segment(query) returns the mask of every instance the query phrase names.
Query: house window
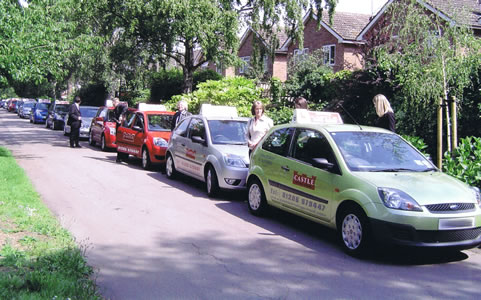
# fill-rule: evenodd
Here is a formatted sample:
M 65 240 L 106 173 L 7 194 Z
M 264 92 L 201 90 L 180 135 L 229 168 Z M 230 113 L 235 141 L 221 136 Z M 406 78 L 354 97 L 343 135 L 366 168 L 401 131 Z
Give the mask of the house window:
M 239 74 L 246 74 L 250 65 L 250 57 L 248 56 L 244 57 L 241 57 L 241 59 L 243 62 L 242 66 L 239 67 Z
M 323 55 L 323 63 L 326 65 L 334 65 L 335 63 L 335 45 L 327 45 L 322 47 Z
M 216 64 L 216 72 L 221 75 L 223 74 L 223 68 L 222 64 L 218 63 L 220 64 Z
M 295 49 L 294 52 L 294 60 L 295 62 L 304 60 L 307 55 L 308 55 L 309 51 L 308 47 L 303 49 Z

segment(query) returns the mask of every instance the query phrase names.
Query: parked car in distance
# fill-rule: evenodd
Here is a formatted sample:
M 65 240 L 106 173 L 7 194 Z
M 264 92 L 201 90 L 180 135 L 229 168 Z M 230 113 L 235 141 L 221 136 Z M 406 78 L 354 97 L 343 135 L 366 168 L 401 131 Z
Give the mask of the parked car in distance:
M 82 120 L 79 135 L 80 138 L 83 138 L 88 139 L 89 137 L 90 129 L 92 122 L 93 117 L 95 116 L 99 108 L 100 107 L 92 106 L 80 106 L 80 111 Z M 69 126 L 68 123 L 69 114 L 67 113 L 64 118 L 64 135 L 69 135 L 71 130 L 70 124 Z
M 117 150 L 123 160 L 125 160 L 131 155 L 142 159 L 142 167 L 147 170 L 154 165 L 160 166 L 165 164 L 165 156 L 168 143 L 171 133 L 171 123 L 174 112 L 166 110 L 165 105 L 152 105 L 141 103 L 138 110 L 134 113 L 128 115 L 123 123 L 117 130 L 116 138 Z
M 253 215 L 262 215 L 270 205 L 337 230 L 340 241 L 345 251 L 353 255 L 365 254 L 374 242 L 386 242 L 408 246 L 461 249 L 476 247 L 481 244 L 481 198 L 479 190 L 441 172 L 416 149 L 398 135 L 384 129 L 357 125 L 343 124 L 338 114 L 313 112 L 305 110 L 295 110 L 297 122 L 275 126 L 269 131 L 252 153 L 248 179 L 248 208 Z
M 7 107 L 7 111 L 10 112 L 15 112 L 17 111 L 16 104 L 17 106 L 17 102 L 18 100 L 16 99 L 13 99 L 9 100 Z
M 249 158 L 246 134 L 248 118 L 238 117 L 236 107 L 216 106 L 208 104 L 202 104 L 200 115 L 194 115 L 186 118 L 179 123 L 172 133 L 169 143 L 166 156 L 166 174 L 168 178 L 173 178 L 179 172 L 205 182 L 207 194 L 211 197 L 215 197 L 220 189 L 233 190 L 242 190 L 246 188 L 246 180 L 249 164 Z
M 31 113 L 34 105 L 35 105 L 36 101 L 32 99 L 31 99 L 23 102 L 21 106 L 18 110 L 18 114 L 20 118 L 30 118 Z
M 30 122 L 35 124 L 39 123 L 43 123 L 46 121 L 48 110 L 51 104 L 51 101 L 47 99 L 38 99 L 38 102 L 34 104 L 33 108 L 32 109 L 30 118 Z
M 46 124 L 46 128 L 50 128 L 54 130 L 60 129 L 59 130 L 63 129 L 64 125 L 65 125 L 64 120 L 65 115 L 68 114 L 68 111 L 70 103 L 67 101 L 60 101 L 56 100 L 50 105 L 47 116 L 45 124 Z

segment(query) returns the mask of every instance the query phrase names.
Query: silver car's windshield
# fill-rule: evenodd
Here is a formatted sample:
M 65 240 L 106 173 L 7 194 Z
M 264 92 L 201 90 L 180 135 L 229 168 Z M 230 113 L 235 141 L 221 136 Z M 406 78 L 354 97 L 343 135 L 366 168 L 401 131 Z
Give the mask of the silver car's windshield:
M 393 134 L 373 132 L 334 132 L 331 135 L 335 141 L 346 163 L 350 170 L 355 171 L 384 172 L 398 172 L 407 171 L 422 172 L 436 170 L 433 164 L 397 135 Z
M 98 108 L 85 108 L 80 106 L 80 108 L 81 116 L 85 118 L 92 118 L 96 115 L 97 109 Z
M 213 144 L 225 144 L 246 145 L 247 143 L 246 133 L 247 129 L 247 121 L 233 120 L 209 120 L 208 123 L 211 138 Z

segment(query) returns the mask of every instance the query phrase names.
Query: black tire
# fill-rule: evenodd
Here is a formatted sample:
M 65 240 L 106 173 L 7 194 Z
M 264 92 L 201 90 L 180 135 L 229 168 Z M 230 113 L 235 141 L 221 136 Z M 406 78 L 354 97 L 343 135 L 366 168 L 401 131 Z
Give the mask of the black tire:
M 144 170 L 150 170 L 152 166 L 152 165 L 149 154 L 148 149 L 144 147 L 142 151 L 142 166 Z
M 265 193 L 262 185 L 260 181 L 256 177 L 248 182 L 248 202 L 247 200 L 249 210 L 253 215 L 260 216 L 265 214 L 268 208 L 268 205 L 266 199 Z
M 92 136 L 92 132 L 90 130 L 89 135 L 89 145 L 94 146 L 95 146 L 96 142 L 94 141 Z
M 171 155 L 169 154 L 167 154 L 166 162 L 165 167 L 165 173 L 167 178 L 171 179 L 175 179 L 177 172 L 175 166 L 174 161 Z
M 101 139 L 101 146 L 100 146 L 102 151 L 108 151 L 108 146 L 107 148 L 104 134 L 102 134 Z
M 217 193 L 218 195 L 220 188 L 219 190 L 218 178 L 216 173 L 214 169 L 211 165 L 209 165 L 206 173 L 205 174 L 206 189 L 208 196 L 212 198 L 217 196 Z
M 350 205 L 342 209 L 337 219 L 337 225 L 339 237 L 344 250 L 350 255 L 355 256 L 361 256 L 366 253 L 370 243 L 370 231 L 368 219 L 362 208 L 357 205 Z
M 55 121 L 52 121 L 52 128 L 53 130 L 57 130 L 58 129 L 56 125 Z

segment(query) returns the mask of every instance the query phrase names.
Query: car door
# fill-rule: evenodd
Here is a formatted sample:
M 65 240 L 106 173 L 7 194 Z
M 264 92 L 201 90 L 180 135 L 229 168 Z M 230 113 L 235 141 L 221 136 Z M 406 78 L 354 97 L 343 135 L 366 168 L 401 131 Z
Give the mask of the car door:
M 182 146 L 184 147 L 183 156 L 178 156 L 180 160 L 180 168 L 185 172 L 196 178 L 203 179 L 203 166 L 205 162 L 206 157 L 205 152 L 206 145 L 205 141 L 206 137 L 205 130 L 205 124 L 203 120 L 199 118 L 192 118 L 188 127 L 187 134 L 187 138 L 183 140 Z M 201 142 L 203 139 L 204 143 Z
M 138 120 L 138 115 L 132 113 L 128 114 L 126 113 L 125 119 L 122 123 L 118 128 L 116 133 L 116 137 L 117 151 L 127 153 L 132 155 L 139 156 L 139 152 L 135 145 L 135 138 L 138 132 L 132 128 L 136 122 L 137 118 Z
M 286 175 L 282 178 L 280 183 L 288 188 L 283 191 L 283 196 L 278 198 L 283 204 L 293 210 L 312 218 L 316 218 L 325 221 L 329 221 L 331 216 L 333 193 L 335 192 L 334 181 L 339 176 L 338 165 L 331 147 L 325 136 L 320 132 L 316 130 L 304 128 L 297 128 L 294 137 L 290 153 L 286 163 L 288 171 L 284 170 Z M 333 165 L 322 169 L 313 159 L 324 159 Z
M 104 123 L 106 116 L 106 108 L 99 108 L 94 118 L 93 119 L 91 126 L 91 133 L 92 137 L 95 142 L 100 142 L 100 137 L 103 130 Z

